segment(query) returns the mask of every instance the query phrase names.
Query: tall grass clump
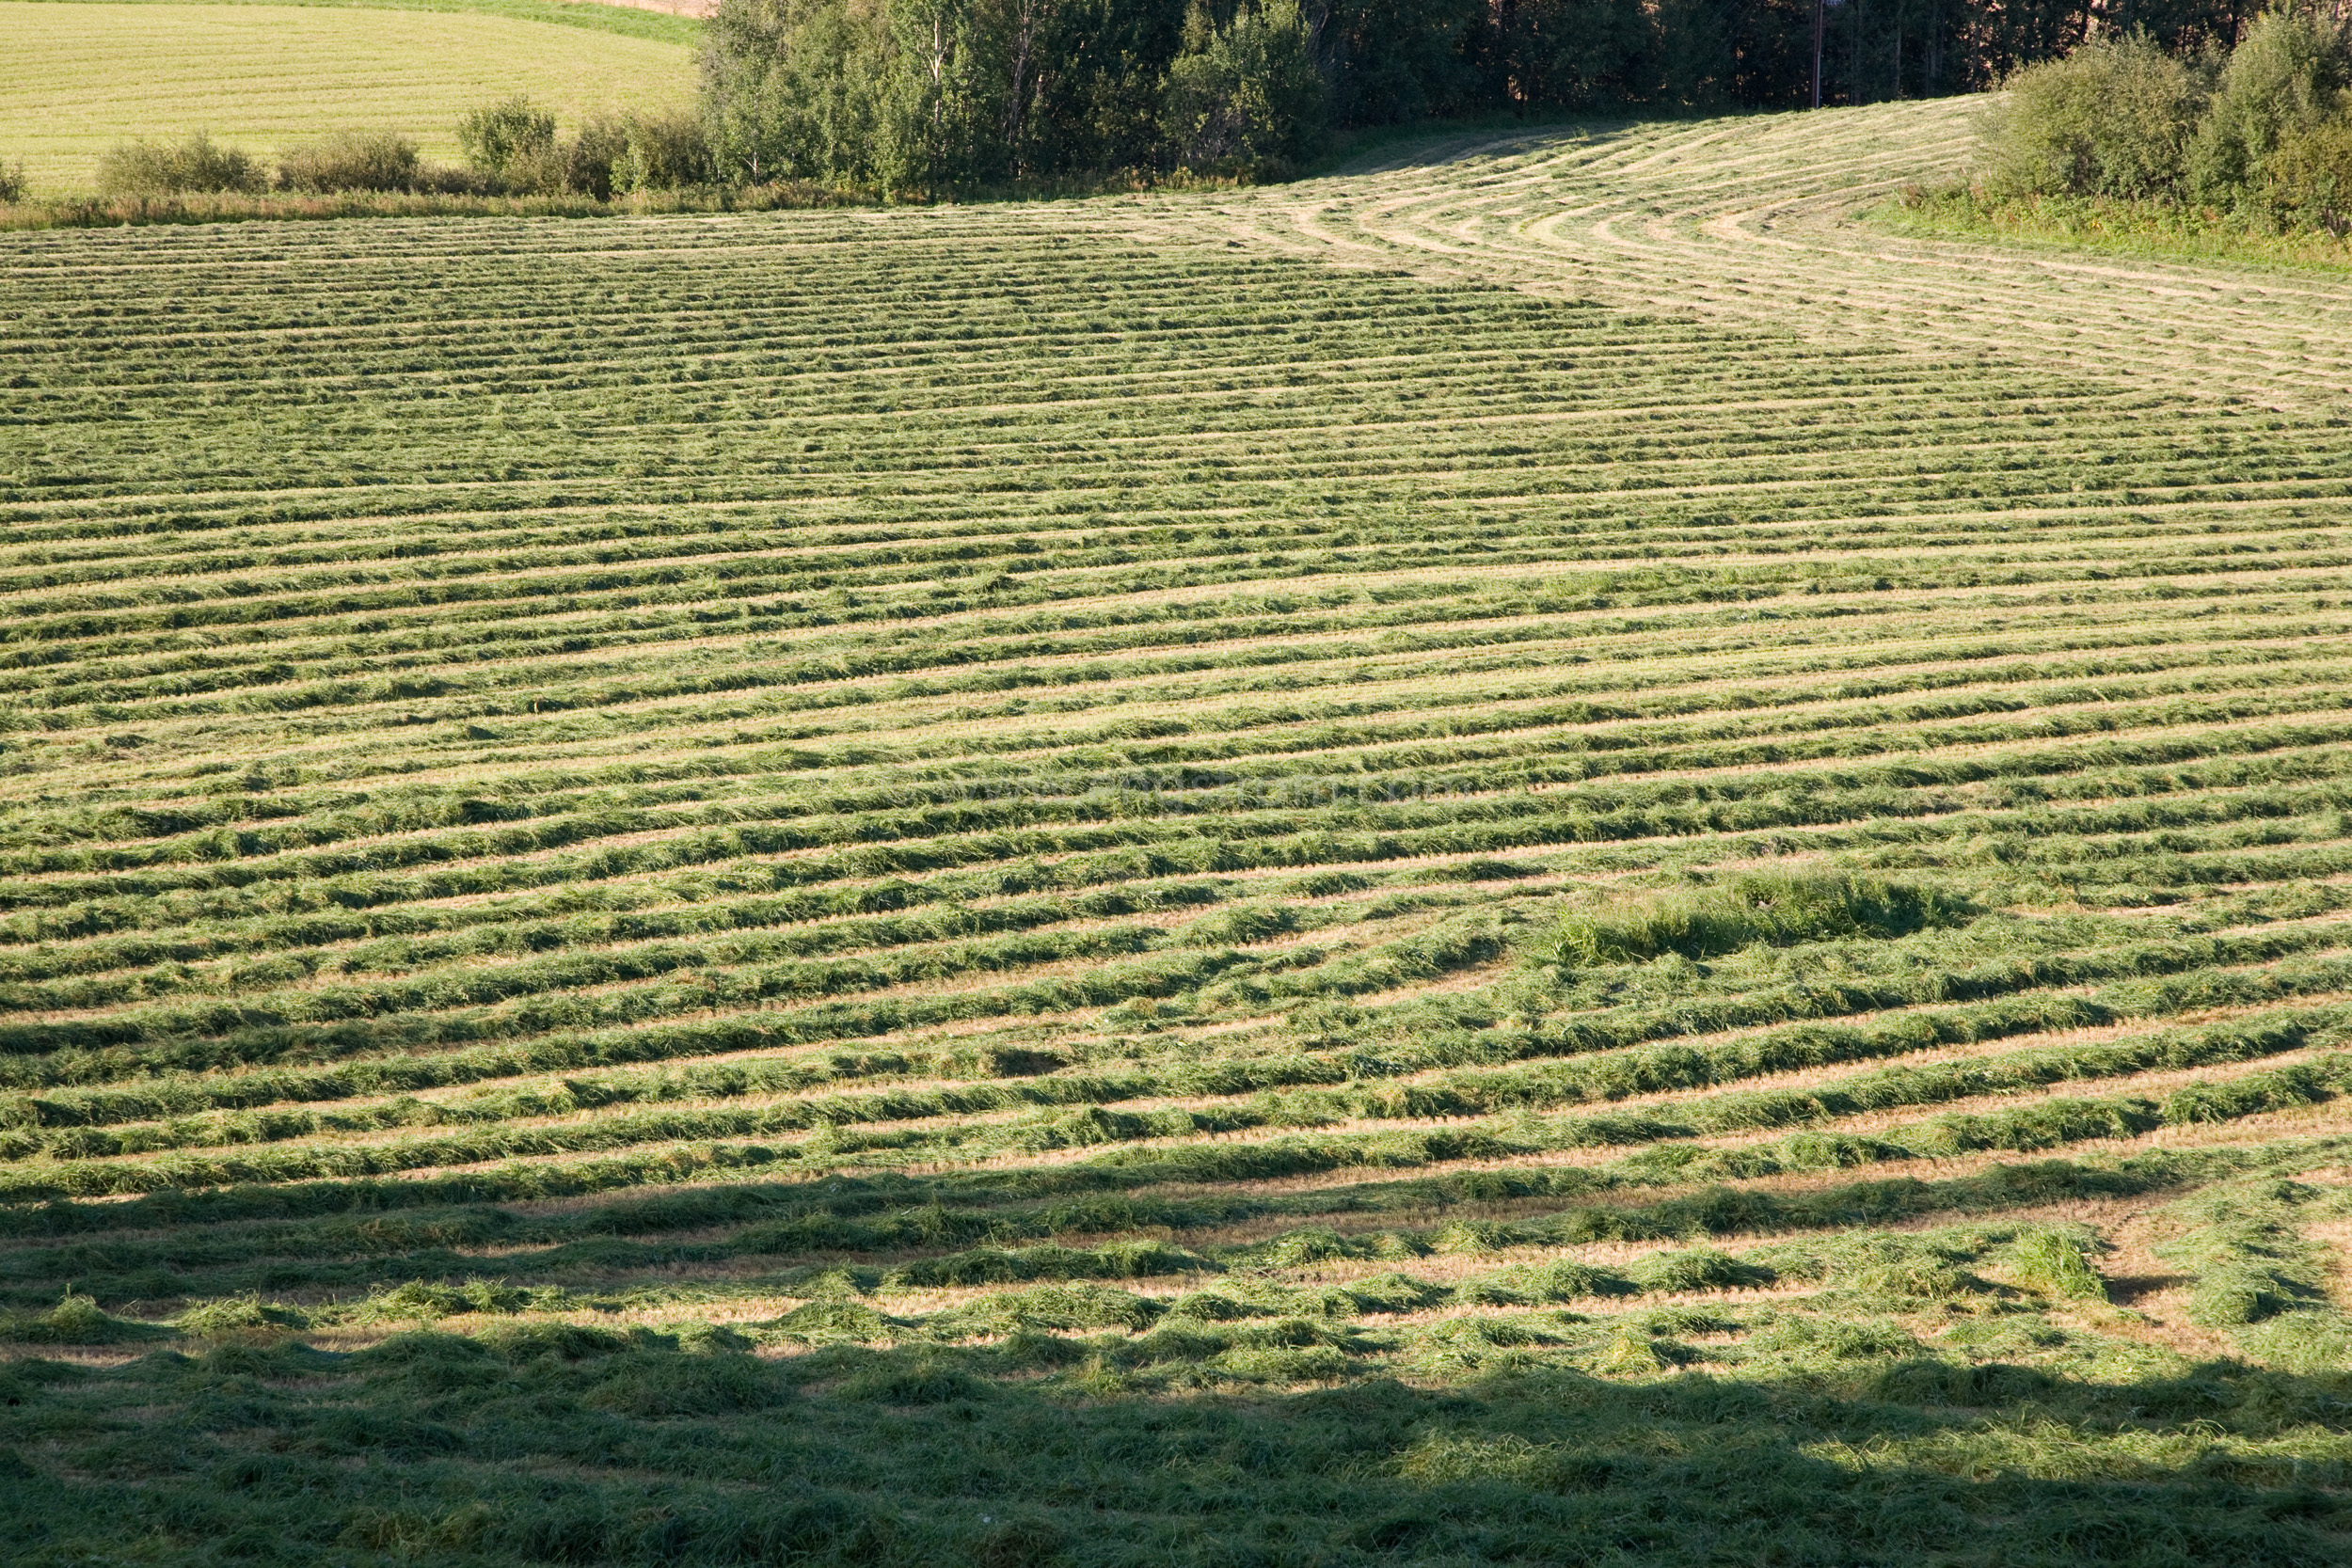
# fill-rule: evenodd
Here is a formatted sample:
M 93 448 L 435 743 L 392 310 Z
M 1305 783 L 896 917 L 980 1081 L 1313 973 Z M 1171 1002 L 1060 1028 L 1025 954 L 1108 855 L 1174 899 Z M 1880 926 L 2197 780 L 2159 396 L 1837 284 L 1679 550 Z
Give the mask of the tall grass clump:
M 2106 1283 L 2089 1262 L 2078 1239 L 2058 1229 L 2036 1228 L 2020 1235 L 2011 1251 L 2011 1273 L 2020 1284 L 2058 1300 L 2106 1300 Z
M 1961 901 L 1922 888 L 1832 871 L 1766 871 L 1742 874 L 1712 886 L 1665 892 L 1568 912 L 1560 923 L 1555 949 L 1557 961 L 1570 965 L 1635 962 L 1675 954 L 1692 958 L 1719 956 L 1759 944 L 1777 946 L 1846 938 L 1888 938 L 1955 921 L 1964 911 Z
M 270 1322 L 259 1300 L 258 1291 L 199 1304 L 183 1312 L 174 1324 L 185 1335 L 214 1336 L 266 1327 Z
M 267 185 L 266 170 L 244 150 L 216 145 L 200 130 L 175 145 L 140 139 L 113 147 L 100 161 L 99 182 L 103 193 L 115 196 L 165 196 L 194 192 L 258 193 Z
M 24 1313 L 0 1313 L 0 1342 L 56 1345 L 104 1345 L 153 1332 L 140 1324 L 123 1322 L 103 1311 L 90 1295 L 74 1293 L 70 1287 L 62 1298 L 49 1310 Z

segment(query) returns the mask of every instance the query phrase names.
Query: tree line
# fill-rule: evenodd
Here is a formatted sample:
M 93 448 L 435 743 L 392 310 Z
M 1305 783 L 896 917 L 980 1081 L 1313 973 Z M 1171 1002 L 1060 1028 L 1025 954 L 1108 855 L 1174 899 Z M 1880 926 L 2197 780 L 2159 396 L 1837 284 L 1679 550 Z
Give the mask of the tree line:
M 1442 117 L 1798 107 L 1811 101 L 1815 0 L 723 0 L 707 26 L 701 101 L 713 177 L 750 183 L 781 179 L 938 193 L 1096 178 L 1119 171 L 1276 175 L 1310 158 L 1329 134 Z M 1986 89 L 2031 62 L 2058 57 L 2103 32 L 2139 30 L 2173 50 L 2235 42 L 2250 18 L 2249 0 L 1830 0 L 1821 12 L 1823 102 L 1847 104 Z
M 1817 0 L 723 0 L 707 25 L 696 105 L 668 114 L 594 117 L 564 136 L 548 110 L 517 98 L 469 113 L 458 128 L 465 167 L 430 166 L 405 136 L 343 131 L 285 152 L 274 166 L 197 136 L 179 146 L 128 142 L 101 164 L 101 188 L 117 195 L 371 191 L 467 197 L 569 197 L 602 202 L 651 193 L 877 193 L 897 198 L 1086 187 L 1173 175 L 1264 180 L 1296 170 L 1343 133 L 1441 119 L 1797 108 L 1812 100 Z M 2256 191 L 2333 222 L 2352 198 L 2335 191 L 2336 130 L 2315 142 L 2301 135 L 2333 115 L 2336 55 L 2352 0 L 2303 0 L 2302 8 L 2251 15 L 2245 0 L 1824 0 L 1819 10 L 1823 103 L 1850 104 L 2014 86 L 2018 108 L 2001 124 L 1993 183 L 2009 192 L 2183 196 L 2240 206 Z M 2209 110 L 2233 125 L 2287 88 L 2253 87 L 2258 63 L 2308 56 L 2316 66 L 2260 64 L 2265 83 L 2287 71 L 2303 108 L 2262 111 L 2231 146 L 2197 130 Z M 2295 129 L 2291 150 L 2273 158 L 2271 122 Z M 2272 176 L 2310 166 L 2291 193 Z

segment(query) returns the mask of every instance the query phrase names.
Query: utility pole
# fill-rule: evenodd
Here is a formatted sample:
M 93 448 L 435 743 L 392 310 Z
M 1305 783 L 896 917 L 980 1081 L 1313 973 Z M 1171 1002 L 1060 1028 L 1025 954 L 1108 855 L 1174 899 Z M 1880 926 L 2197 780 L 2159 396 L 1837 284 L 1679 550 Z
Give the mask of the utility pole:
M 1812 108 L 1819 109 L 1821 105 L 1826 0 L 1815 0 L 1813 44 Z

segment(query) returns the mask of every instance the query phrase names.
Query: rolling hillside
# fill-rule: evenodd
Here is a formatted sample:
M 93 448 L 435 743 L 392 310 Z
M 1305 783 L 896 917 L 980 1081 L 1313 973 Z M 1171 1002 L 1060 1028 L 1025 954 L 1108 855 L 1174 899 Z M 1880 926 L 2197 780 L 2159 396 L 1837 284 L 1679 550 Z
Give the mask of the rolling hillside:
M 455 124 L 467 111 L 519 91 L 557 108 L 569 119 L 600 111 L 666 108 L 691 102 L 692 22 L 612 6 L 501 2 L 432 8 L 321 5 L 97 3 L 93 0 L 0 0 L 8 46 L 0 55 L 0 160 L 24 162 L 37 192 L 88 191 L 106 149 L 134 137 L 174 139 L 199 131 L 262 156 L 335 130 L 391 130 L 410 136 L 434 159 L 456 161 Z

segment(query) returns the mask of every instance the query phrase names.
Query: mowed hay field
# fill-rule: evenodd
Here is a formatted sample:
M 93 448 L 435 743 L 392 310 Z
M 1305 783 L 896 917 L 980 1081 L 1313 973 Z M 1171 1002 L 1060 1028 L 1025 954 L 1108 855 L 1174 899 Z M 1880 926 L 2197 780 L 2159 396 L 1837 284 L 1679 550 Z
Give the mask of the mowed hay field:
M 1853 214 L 1964 137 L 1961 107 L 1882 110 L 1430 145 L 1348 176 L 1273 190 L 1048 205 L 589 222 L 416 221 L 29 233 L 0 241 L 0 1292 L 8 1306 L 0 1514 L 33 1561 L 2335 1563 L 2348 1549 L 2351 1163 L 2351 430 L 2329 393 L 2342 279 L 1891 241 Z
M 634 11 L 618 13 L 651 37 L 469 11 L 229 4 L 129 4 L 0 0 L 0 162 L 23 161 L 37 194 L 93 190 L 100 158 L 110 147 L 135 137 L 172 140 L 201 130 L 215 140 L 263 156 L 338 130 L 390 130 L 413 138 L 429 158 L 456 161 L 456 122 L 467 111 L 519 92 L 559 110 L 568 123 L 598 112 L 667 109 L 690 103 L 694 85 L 691 43 L 658 34 L 691 24 Z

